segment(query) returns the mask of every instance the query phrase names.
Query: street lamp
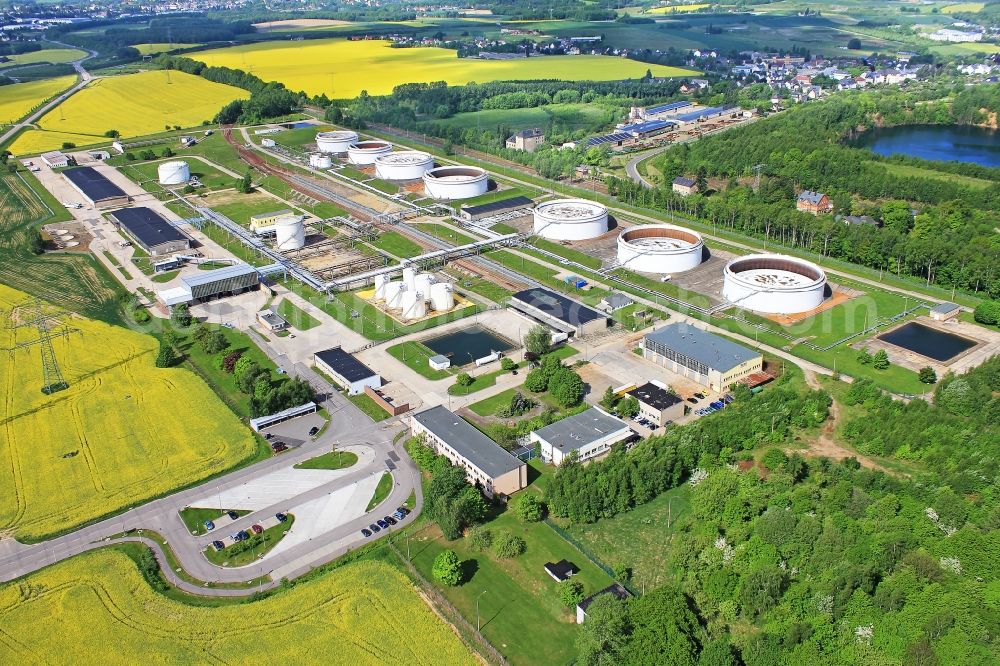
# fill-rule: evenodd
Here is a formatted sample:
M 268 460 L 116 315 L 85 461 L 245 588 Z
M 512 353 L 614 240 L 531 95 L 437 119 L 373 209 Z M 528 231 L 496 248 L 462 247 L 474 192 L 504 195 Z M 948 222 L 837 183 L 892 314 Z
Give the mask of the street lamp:
M 477 623 L 477 633 L 481 633 L 480 610 L 479 603 L 482 596 L 486 593 L 487 589 L 485 589 L 477 596 L 476 601 Z

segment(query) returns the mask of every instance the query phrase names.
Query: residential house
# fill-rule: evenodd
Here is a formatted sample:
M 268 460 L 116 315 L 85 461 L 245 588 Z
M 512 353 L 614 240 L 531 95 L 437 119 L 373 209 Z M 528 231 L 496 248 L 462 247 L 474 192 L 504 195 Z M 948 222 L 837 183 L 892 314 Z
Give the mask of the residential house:
M 797 198 L 796 205 L 797 210 L 815 215 L 823 213 L 828 213 L 832 211 L 833 206 L 828 195 L 818 192 L 807 190 L 803 190 Z
M 538 128 L 530 128 L 532 129 L 521 130 L 506 139 L 506 148 L 528 152 L 533 152 L 544 143 L 545 137 L 542 129 Z
M 672 191 L 681 195 L 682 196 L 686 196 L 698 192 L 698 187 L 695 179 L 681 176 L 674 179 L 672 183 Z

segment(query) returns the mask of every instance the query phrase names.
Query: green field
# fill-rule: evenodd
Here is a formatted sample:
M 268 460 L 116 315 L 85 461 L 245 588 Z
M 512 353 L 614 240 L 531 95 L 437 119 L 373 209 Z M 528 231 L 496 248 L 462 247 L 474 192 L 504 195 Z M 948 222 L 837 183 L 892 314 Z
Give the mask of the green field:
M 7 62 L 0 63 L 0 67 L 46 63 L 57 64 L 68 63 L 81 58 L 87 55 L 85 51 L 78 49 L 56 48 L 50 48 L 7 57 L 11 60 Z
M 214 521 L 224 515 L 223 511 L 219 509 L 189 507 L 184 509 L 179 512 L 180 517 L 191 533 L 197 535 L 205 534 L 207 531 L 203 523 L 207 520 Z M 242 510 L 236 510 L 235 513 L 239 516 L 247 515 L 250 511 Z
M 494 129 L 500 125 L 516 130 L 540 127 L 550 131 L 570 132 L 575 130 L 596 131 L 612 123 L 619 115 L 619 110 L 600 106 L 595 104 L 572 104 L 553 104 L 539 107 L 504 110 L 488 110 L 477 112 L 460 113 L 450 118 L 432 121 L 435 124 L 465 129 L 470 128 Z
M 259 535 L 252 532 L 249 541 L 235 544 L 218 551 L 210 546 L 204 550 L 204 556 L 210 562 L 218 566 L 233 567 L 247 566 L 269 552 L 293 526 L 295 520 L 294 515 L 289 513 L 286 521 L 282 522 L 263 530 Z
M 358 462 L 358 456 L 354 453 L 347 451 L 334 450 L 320 455 L 297 464 L 293 467 L 297 469 L 314 469 L 335 470 L 349 468 Z
M 320 321 L 306 312 L 286 298 L 281 300 L 278 304 L 277 309 L 277 313 L 287 321 L 293 327 L 299 330 L 304 331 L 320 326 Z
M 381 476 L 372 498 L 367 506 L 366 511 L 370 511 L 382 503 L 387 498 L 391 491 L 393 486 L 393 478 L 391 474 L 387 472 Z
M 419 341 L 408 341 L 388 347 L 386 351 L 392 356 L 416 372 L 430 380 L 439 380 L 452 376 L 456 371 L 452 369 L 436 370 L 430 367 L 428 359 L 436 354 Z
M 956 183 L 976 188 L 986 188 L 995 184 L 990 181 L 970 176 L 955 174 L 902 164 L 888 163 L 880 163 L 892 176 L 906 177 L 925 178 Z
M 423 248 L 398 232 L 390 231 L 380 235 L 371 245 L 398 258 L 410 258 L 424 253 Z
M 203 192 L 234 187 L 235 178 L 206 163 L 199 159 L 185 156 L 176 155 L 172 157 L 146 162 L 125 163 L 118 167 L 120 171 L 132 180 L 142 185 L 150 192 L 160 192 L 164 190 L 163 186 L 159 185 L 157 169 L 162 162 L 174 161 L 181 159 L 189 165 L 191 176 L 198 179 L 204 187 L 198 188 L 198 192 Z M 162 152 L 162 148 L 153 145 L 150 149 L 157 153 Z M 142 148 L 135 152 L 142 152 Z
M 193 54 L 195 58 L 212 66 L 223 66 L 248 70 L 266 81 L 279 81 L 292 90 L 302 90 L 311 95 L 325 94 L 333 98 L 354 98 L 364 90 L 373 95 L 389 94 L 395 86 L 405 83 L 445 81 L 455 86 L 474 81 L 558 79 L 571 80 L 611 80 L 642 77 L 649 68 L 655 76 L 691 76 L 691 71 L 605 56 L 556 56 L 496 61 L 457 58 L 454 51 L 438 48 L 391 48 L 385 41 L 349 41 L 341 39 L 321 39 L 302 42 L 275 41 L 235 46 Z
M 390 414 L 386 411 L 364 392 L 357 395 L 349 396 L 349 400 L 375 422 L 378 422 L 389 418 Z

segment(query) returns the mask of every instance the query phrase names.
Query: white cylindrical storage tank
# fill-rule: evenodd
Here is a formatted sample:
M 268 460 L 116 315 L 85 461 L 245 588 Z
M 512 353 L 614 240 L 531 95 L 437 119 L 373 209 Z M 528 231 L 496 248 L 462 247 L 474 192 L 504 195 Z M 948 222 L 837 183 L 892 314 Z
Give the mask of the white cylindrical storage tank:
M 420 178 L 434 166 L 434 158 L 427 153 L 418 151 L 401 151 L 399 152 L 380 155 L 374 159 L 377 177 L 384 180 L 400 181 L 415 180 Z
M 189 165 L 183 161 L 168 161 L 160 164 L 157 169 L 159 185 L 177 185 L 186 183 L 191 179 Z
M 389 282 L 388 277 L 385 273 L 380 275 L 376 275 L 374 279 L 374 291 L 375 299 L 380 301 L 385 299 L 386 286 Z
M 424 297 L 421 293 L 412 291 L 407 291 L 403 293 L 401 301 L 402 318 L 408 321 L 423 318 L 427 313 Z
M 350 145 L 347 150 L 349 160 L 352 164 L 364 166 L 374 164 L 378 156 L 387 154 L 392 152 L 392 144 L 384 141 L 374 140 L 356 142 Z
M 294 250 L 301 249 L 305 244 L 305 235 L 303 219 L 299 216 L 289 216 L 275 220 L 274 229 L 276 237 L 275 245 L 276 249 L 283 250 Z
M 434 283 L 430 289 L 430 293 L 431 307 L 436 311 L 446 311 L 451 310 L 454 306 L 454 296 L 452 286 L 447 283 Z
M 332 160 L 329 155 L 321 153 L 312 153 L 309 157 L 310 166 L 315 168 L 326 169 L 332 167 Z
M 468 166 L 443 166 L 428 170 L 423 176 L 425 192 L 430 197 L 442 200 L 452 200 L 476 197 L 486 193 L 488 188 L 489 179 L 488 174 L 484 169 Z
M 316 144 L 319 151 L 324 153 L 339 154 L 346 153 L 350 145 L 358 140 L 358 135 L 355 131 L 326 131 L 317 133 L 316 138 Z
M 754 254 L 732 259 L 725 268 L 722 296 L 728 301 L 742 308 L 768 314 L 794 314 L 812 310 L 820 306 L 824 299 L 827 280 L 824 272 L 813 263 L 790 256 L 773 254 Z
M 402 280 L 408 291 L 414 291 L 416 287 L 415 277 L 416 279 L 416 269 L 411 267 L 403 268 L 402 275 Z
M 652 224 L 633 227 L 622 232 L 617 241 L 617 257 L 619 265 L 630 270 L 648 273 L 680 273 L 697 267 L 702 261 L 704 245 L 701 235 L 686 228 L 668 224 Z
M 564 199 L 542 203 L 534 208 L 534 233 L 546 238 L 556 240 L 584 240 L 598 237 L 608 231 L 608 209 L 601 204 L 583 199 Z
M 384 293 L 386 306 L 390 309 L 400 309 L 402 306 L 402 301 L 403 295 L 406 291 L 406 287 L 404 283 L 396 281 L 386 283 Z
M 436 280 L 433 274 L 424 272 L 416 275 L 414 282 L 414 289 L 424 295 L 425 300 L 429 299 L 432 285 L 436 282 Z

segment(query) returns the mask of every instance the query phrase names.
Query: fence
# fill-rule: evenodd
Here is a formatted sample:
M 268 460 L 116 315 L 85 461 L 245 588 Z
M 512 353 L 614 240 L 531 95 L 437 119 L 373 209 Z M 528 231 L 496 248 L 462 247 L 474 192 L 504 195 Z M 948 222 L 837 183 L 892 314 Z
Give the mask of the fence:
M 581 543 L 565 530 L 546 517 L 543 521 L 555 532 L 579 551 L 596 566 L 606 573 L 610 577 L 621 584 L 634 596 L 640 596 L 630 583 L 618 581 L 618 577 L 613 570 L 609 567 L 598 557 L 591 552 Z

